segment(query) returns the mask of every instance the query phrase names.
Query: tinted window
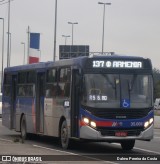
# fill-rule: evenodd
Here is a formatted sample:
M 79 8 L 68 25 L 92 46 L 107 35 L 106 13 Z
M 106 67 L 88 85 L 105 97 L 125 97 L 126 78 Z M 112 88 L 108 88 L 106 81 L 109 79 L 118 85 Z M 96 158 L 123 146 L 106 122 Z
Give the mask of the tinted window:
M 61 92 L 58 96 L 67 97 L 71 96 L 70 95 L 70 91 L 71 79 L 71 69 L 69 68 L 64 68 L 60 69 L 60 82 L 58 83 L 58 87 Z
M 10 84 L 11 82 L 11 75 L 5 74 L 4 79 L 4 84 Z
M 50 69 L 52 70 L 48 70 L 47 73 L 47 82 L 52 83 L 56 81 L 56 69 Z
M 29 73 L 28 71 L 28 75 L 27 82 L 30 83 L 35 83 L 36 79 L 36 72 L 32 71 L 30 71 Z
M 18 83 L 23 83 L 27 82 L 27 72 L 22 72 L 18 74 Z

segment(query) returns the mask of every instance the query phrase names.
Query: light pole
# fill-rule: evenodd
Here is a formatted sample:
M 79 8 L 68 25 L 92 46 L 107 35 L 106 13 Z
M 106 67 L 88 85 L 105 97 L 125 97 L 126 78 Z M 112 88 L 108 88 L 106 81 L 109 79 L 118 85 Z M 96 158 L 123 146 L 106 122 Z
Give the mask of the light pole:
M 72 25 L 72 46 L 73 44 L 73 30 L 74 24 L 78 24 L 78 22 L 69 22 L 67 23 Z
M 1 78 L 1 93 L 2 91 L 3 77 L 3 64 L 4 60 L 3 62 L 4 58 L 4 18 L 0 18 L 3 22 L 3 26 L 2 35 L 2 65 Z
M 11 33 L 7 34 L 9 35 L 9 44 L 10 42 L 9 47 L 8 53 L 9 51 L 8 55 L 9 53 L 8 59 L 7 63 L 8 61 L 8 67 L 10 67 L 11 57 Z
M 108 3 L 98 2 L 98 4 L 102 4 L 104 6 L 103 15 L 103 24 L 102 37 L 102 53 L 103 55 L 104 45 L 104 31 L 105 17 L 105 5 L 111 5 L 111 3 Z
M 24 55 L 23 64 L 25 64 L 25 43 L 23 42 L 20 43 L 24 46 Z
M 56 37 L 57 23 L 57 0 L 55 0 L 55 22 L 54 26 L 55 24 L 54 31 L 54 48 L 53 57 L 53 61 L 55 61 L 56 55 Z
M 66 46 L 67 38 L 68 37 L 70 37 L 70 35 L 62 35 L 62 37 L 65 37 L 65 44 Z
M 9 62 L 10 54 L 10 0 L 8 2 L 8 38 L 7 51 L 7 67 L 9 67 L 10 60 Z
M 6 32 L 8 33 L 7 34 L 9 37 L 9 42 L 8 40 L 9 45 L 8 43 L 9 47 L 7 49 L 7 56 L 8 54 L 7 59 L 7 67 L 10 67 L 11 55 L 11 33 Z

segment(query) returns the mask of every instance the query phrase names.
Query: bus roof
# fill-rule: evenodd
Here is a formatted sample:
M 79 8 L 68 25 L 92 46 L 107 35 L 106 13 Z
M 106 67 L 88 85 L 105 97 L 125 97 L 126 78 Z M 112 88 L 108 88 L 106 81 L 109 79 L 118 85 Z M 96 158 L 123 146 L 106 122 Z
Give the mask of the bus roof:
M 36 63 L 32 64 L 22 65 L 10 67 L 4 69 L 4 72 L 12 72 L 22 70 L 22 71 L 25 70 L 39 69 L 55 67 L 61 66 L 76 65 L 80 67 L 84 67 L 86 65 L 86 61 L 89 60 L 103 60 L 101 59 L 110 60 L 121 60 L 128 61 L 126 60 L 133 61 L 146 61 L 146 66 L 147 64 L 148 68 L 152 68 L 151 60 L 150 59 L 137 56 L 131 56 L 119 55 L 115 54 L 113 55 L 109 55 L 105 56 L 101 55 L 101 56 L 99 55 L 91 57 L 86 56 L 74 58 L 68 59 L 62 59 L 54 62 L 52 61 Z

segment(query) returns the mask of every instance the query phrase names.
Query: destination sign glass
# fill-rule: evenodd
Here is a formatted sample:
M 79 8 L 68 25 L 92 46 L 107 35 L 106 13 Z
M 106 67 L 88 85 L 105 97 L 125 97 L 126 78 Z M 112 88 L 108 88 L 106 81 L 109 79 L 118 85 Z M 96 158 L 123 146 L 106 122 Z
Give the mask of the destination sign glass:
M 124 68 L 135 69 L 139 69 L 143 68 L 142 62 L 140 61 L 120 61 L 114 60 L 116 61 L 112 60 L 93 60 L 92 65 L 93 68 Z

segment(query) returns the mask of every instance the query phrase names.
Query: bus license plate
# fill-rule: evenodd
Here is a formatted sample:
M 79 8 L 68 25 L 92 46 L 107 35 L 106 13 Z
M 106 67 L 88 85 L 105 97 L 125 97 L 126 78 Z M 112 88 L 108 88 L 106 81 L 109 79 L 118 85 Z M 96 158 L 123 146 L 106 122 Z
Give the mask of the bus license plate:
M 116 133 L 115 131 L 115 136 L 122 137 L 126 137 L 127 136 L 127 132 L 121 131 L 117 131 Z

